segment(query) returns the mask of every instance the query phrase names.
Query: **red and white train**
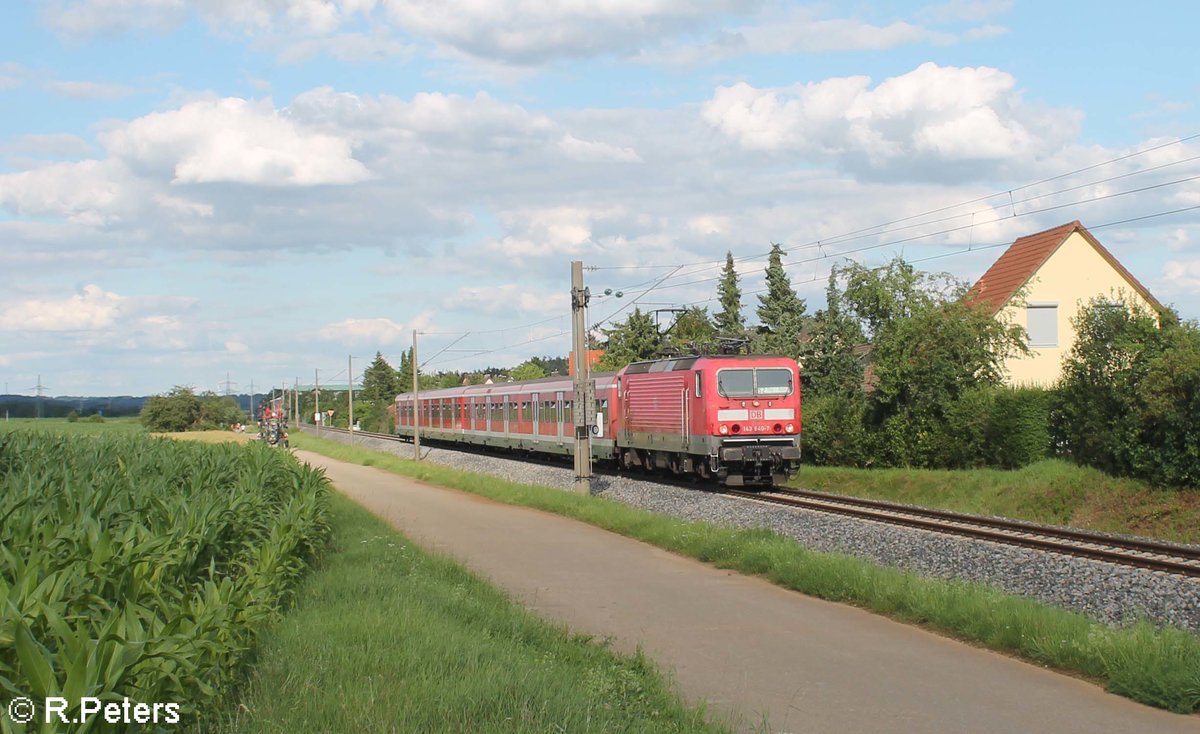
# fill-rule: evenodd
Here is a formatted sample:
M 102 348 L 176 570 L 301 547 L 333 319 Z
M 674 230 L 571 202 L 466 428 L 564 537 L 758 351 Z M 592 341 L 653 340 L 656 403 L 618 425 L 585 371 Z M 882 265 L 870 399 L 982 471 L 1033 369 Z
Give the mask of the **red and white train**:
M 593 460 L 617 462 L 621 467 L 694 474 L 733 486 L 778 484 L 798 470 L 800 460 L 801 402 L 798 364 L 790 358 L 765 356 L 698 356 L 634 363 L 617 372 L 592 375 L 595 403 L 590 409 Z M 421 391 L 419 424 L 422 440 L 470 444 L 546 454 L 570 455 L 574 449 L 574 392 L 571 378 L 555 376 L 534 380 Z M 413 395 L 407 392 L 396 397 L 397 434 L 412 437 L 415 417 Z

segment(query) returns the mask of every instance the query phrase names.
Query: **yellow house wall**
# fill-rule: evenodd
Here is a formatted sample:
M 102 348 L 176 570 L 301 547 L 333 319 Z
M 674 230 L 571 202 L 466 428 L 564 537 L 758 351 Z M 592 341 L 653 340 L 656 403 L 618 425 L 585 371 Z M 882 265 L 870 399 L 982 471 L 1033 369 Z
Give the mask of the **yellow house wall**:
M 1106 297 L 1121 292 L 1147 310 L 1152 310 L 1151 305 L 1136 292 L 1132 285 L 1097 252 L 1080 233 L 1074 232 L 1033 276 L 1026 287 L 1025 303 L 1057 303 L 1057 347 L 1036 347 L 1031 356 L 1010 358 L 1006 363 L 1009 384 L 1049 386 L 1058 381 L 1062 372 L 1062 360 L 1071 350 L 1077 335 L 1070 321 L 1093 298 L 1100 296 Z M 1013 301 L 998 314 L 998 318 L 1028 328 L 1025 304 Z

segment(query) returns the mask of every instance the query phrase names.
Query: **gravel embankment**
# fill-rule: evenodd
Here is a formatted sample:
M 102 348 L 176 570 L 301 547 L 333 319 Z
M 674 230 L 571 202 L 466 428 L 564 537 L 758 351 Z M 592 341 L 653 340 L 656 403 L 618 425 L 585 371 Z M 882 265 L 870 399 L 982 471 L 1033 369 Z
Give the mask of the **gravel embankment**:
M 1200 580 L 1149 572 L 1113 564 L 970 539 L 955 538 L 936 533 L 812 511 L 775 507 L 701 491 L 667 486 L 623 476 L 596 476 L 593 491 L 606 498 L 674 517 L 736 527 L 767 527 L 814 550 L 841 552 L 927 576 L 982 582 L 1015 594 L 1037 598 L 1049 604 L 1081 612 L 1108 623 L 1118 624 L 1140 615 L 1160 624 L 1169 622 L 1200 633 Z M 572 468 L 528 463 L 500 457 L 423 447 L 423 455 L 431 462 L 514 481 L 571 490 L 574 476 Z M 410 458 L 412 445 L 357 435 L 356 444 Z M 322 436 L 345 442 L 347 435 L 326 432 Z

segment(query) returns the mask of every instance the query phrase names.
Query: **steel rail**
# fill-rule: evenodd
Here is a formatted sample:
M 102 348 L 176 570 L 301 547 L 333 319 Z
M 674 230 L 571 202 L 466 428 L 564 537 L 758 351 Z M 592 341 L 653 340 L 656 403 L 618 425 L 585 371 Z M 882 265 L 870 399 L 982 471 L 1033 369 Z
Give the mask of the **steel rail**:
M 726 496 L 796 508 L 842 515 L 958 536 L 992 541 L 1009 545 L 1083 557 L 1149 570 L 1200 578 L 1200 549 L 1148 539 L 1116 537 L 1072 528 L 1041 525 L 1024 521 L 967 514 L 884 501 L 776 487 L 766 491 L 756 492 L 725 488 L 717 491 Z M 392 434 L 356 431 L 357 435 L 402 442 L 403 438 Z M 661 482 L 665 478 L 646 475 L 638 479 Z M 350 433 L 345 429 L 327 429 L 341 433 Z
M 724 494 L 750 500 L 853 517 L 1011 545 L 1077 556 L 1150 570 L 1200 578 L 1200 552 L 1190 548 L 1149 540 L 1120 538 L 1067 528 L 1042 526 L 1022 521 L 985 517 L 870 500 L 798 490 L 773 490 L 760 493 L 725 489 Z

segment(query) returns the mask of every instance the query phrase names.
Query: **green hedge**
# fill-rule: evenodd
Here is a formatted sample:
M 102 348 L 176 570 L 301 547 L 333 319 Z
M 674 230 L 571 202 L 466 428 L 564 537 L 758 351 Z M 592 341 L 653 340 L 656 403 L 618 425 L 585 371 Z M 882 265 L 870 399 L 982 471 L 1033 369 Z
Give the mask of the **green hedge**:
M 1178 323 L 1168 314 L 1160 317 L 1110 303 L 1100 303 L 1081 313 L 1075 324 L 1080 337 L 1064 365 L 1064 377 L 1056 394 L 1053 425 L 1054 438 L 1062 453 L 1078 463 L 1093 466 L 1112 474 L 1134 476 L 1162 486 L 1200 487 L 1200 330 L 1195 323 Z
M 804 407 L 804 453 L 806 461 L 819 465 L 860 466 L 917 466 L 929 468 L 1019 468 L 1049 456 L 1051 444 L 1050 427 L 1051 394 L 1033 387 L 1020 389 L 981 387 L 968 390 L 955 402 L 945 407 L 941 418 L 931 411 L 906 410 L 880 420 L 872 414 L 868 400 L 860 395 L 825 395 L 806 400 Z

